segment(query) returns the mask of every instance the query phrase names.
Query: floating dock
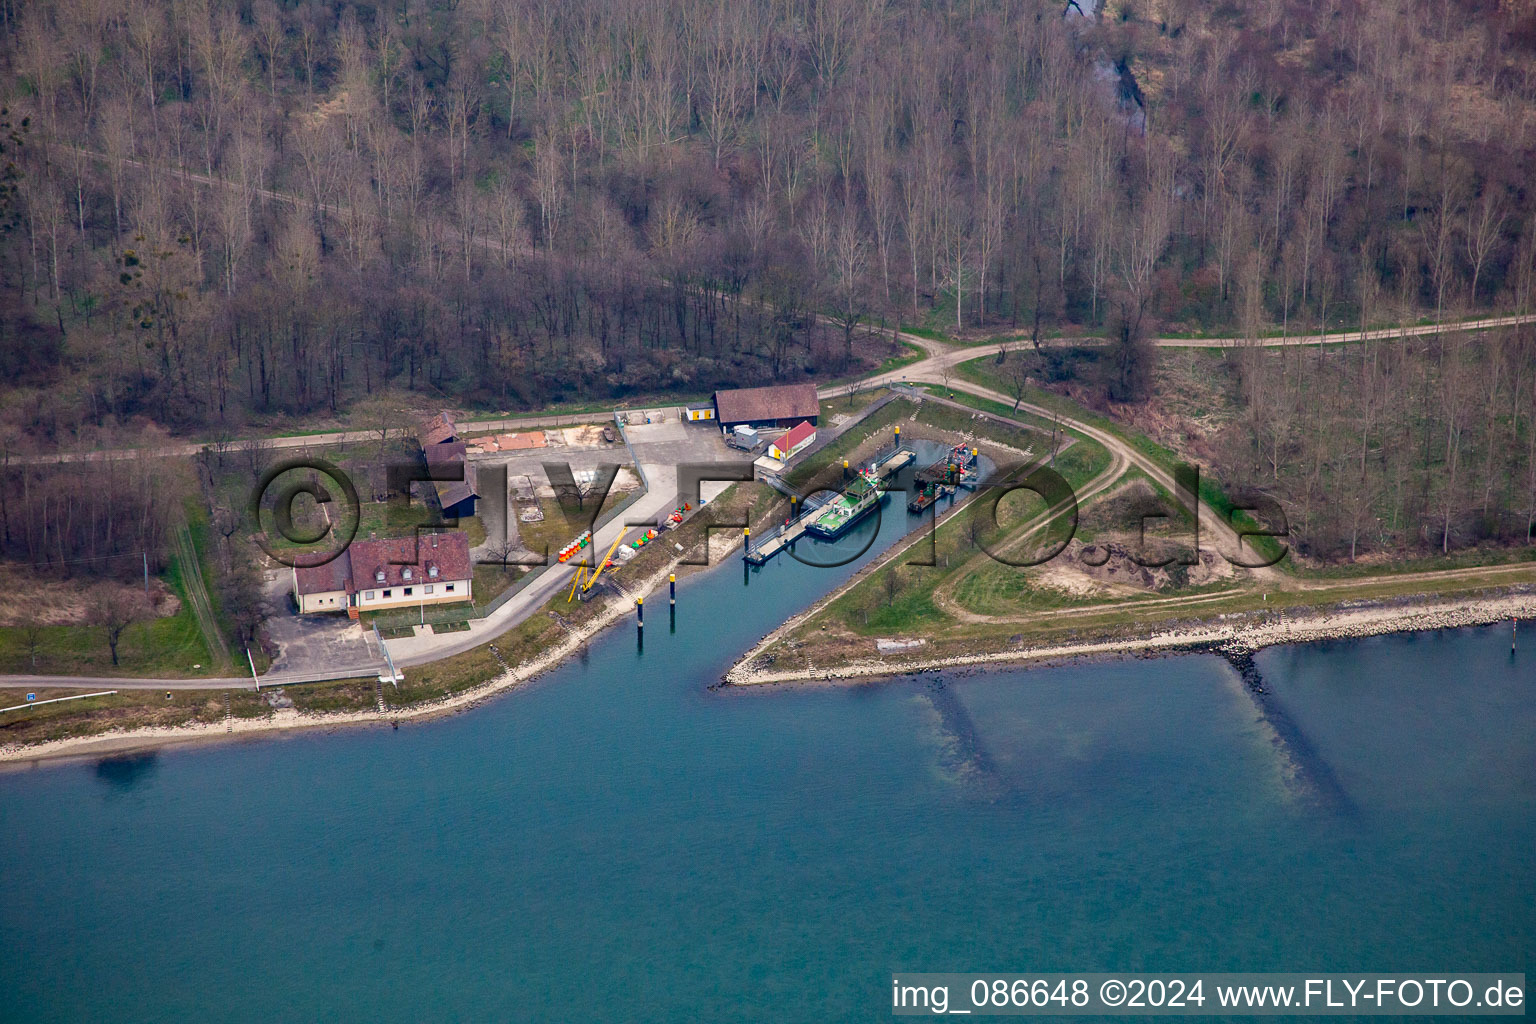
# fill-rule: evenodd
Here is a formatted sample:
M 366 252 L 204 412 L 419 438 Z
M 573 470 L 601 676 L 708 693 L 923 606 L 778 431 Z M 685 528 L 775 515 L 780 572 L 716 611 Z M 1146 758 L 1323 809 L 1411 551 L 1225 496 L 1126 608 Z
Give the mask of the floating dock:
M 754 544 L 749 536 L 746 550 L 743 556 L 747 562 L 757 565 L 763 564 L 806 533 L 813 512 L 826 504 L 824 500 L 812 496 L 805 501 L 806 512 L 799 517 L 783 525 L 773 528 Z
M 813 496 L 806 499 L 802 506 L 802 514 L 788 523 L 776 527 L 760 538 L 750 538 L 742 557 L 750 564 L 761 565 L 808 533 L 825 538 L 836 537 L 864 516 L 883 497 L 885 480 L 916 460 L 916 453 L 909 445 L 896 443 L 877 453 L 868 470 L 863 470 L 848 489 L 829 500 Z M 840 505 L 853 512 L 852 519 L 846 515 L 838 516 L 831 510 Z M 857 491 L 849 502 L 850 493 Z M 868 479 L 869 486 L 862 485 Z

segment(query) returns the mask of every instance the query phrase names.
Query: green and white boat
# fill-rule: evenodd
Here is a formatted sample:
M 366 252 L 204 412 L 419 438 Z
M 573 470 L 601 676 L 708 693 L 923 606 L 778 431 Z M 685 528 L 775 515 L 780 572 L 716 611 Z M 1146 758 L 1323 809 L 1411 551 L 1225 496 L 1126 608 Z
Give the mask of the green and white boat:
M 815 513 L 813 518 L 806 528 L 807 532 L 826 539 L 834 539 L 856 524 L 876 506 L 884 496 L 884 490 L 878 478 L 866 471 L 861 473 L 847 488 Z

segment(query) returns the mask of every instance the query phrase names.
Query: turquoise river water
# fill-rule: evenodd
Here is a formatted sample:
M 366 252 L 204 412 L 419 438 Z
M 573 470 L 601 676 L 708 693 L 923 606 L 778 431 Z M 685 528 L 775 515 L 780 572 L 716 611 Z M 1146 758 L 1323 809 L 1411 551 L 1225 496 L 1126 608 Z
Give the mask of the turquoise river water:
M 782 556 L 744 581 L 739 561 L 683 582 L 673 634 L 663 601 L 653 602 L 642 654 L 630 622 L 595 641 L 584 657 L 479 710 L 429 723 L 307 734 L 0 773 L 0 1021 L 424 1021 L 871 1020 L 889 1017 L 889 977 L 895 971 L 1179 970 L 1524 971 L 1536 949 L 1536 677 L 1530 652 L 1510 656 L 1507 627 L 1270 650 L 1257 658 L 1271 697 L 1261 706 L 1220 658 L 1197 656 L 920 678 L 857 686 L 708 691 L 738 652 L 853 569 L 814 569 Z M 875 552 L 905 527 L 888 509 Z

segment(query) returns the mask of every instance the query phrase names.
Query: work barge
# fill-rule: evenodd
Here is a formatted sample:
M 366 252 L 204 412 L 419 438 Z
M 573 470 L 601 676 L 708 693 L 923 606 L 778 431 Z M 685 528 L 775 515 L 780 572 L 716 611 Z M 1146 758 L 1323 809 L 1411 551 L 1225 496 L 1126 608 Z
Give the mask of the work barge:
M 961 443 L 952 447 L 945 457 L 918 471 L 914 476 L 915 490 L 907 505 L 908 511 L 914 514 L 921 514 L 945 497 L 952 497 L 960 486 L 973 486 L 978 469 L 979 452 L 976 447 Z

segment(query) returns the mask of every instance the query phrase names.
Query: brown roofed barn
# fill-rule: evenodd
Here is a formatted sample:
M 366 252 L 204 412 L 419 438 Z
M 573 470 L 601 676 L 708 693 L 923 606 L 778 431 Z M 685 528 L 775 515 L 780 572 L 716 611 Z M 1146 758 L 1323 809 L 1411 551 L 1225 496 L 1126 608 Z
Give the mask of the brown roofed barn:
M 818 421 L 819 405 L 815 385 L 810 383 L 742 389 L 724 390 L 715 392 L 715 405 L 720 426 L 725 429 L 738 425 L 769 426 L 790 426 L 806 420 L 815 425 Z
M 475 516 L 477 496 L 475 467 L 467 461 L 465 442 L 450 442 L 423 447 L 423 454 L 429 471 L 434 477 L 462 475 L 462 479 L 433 480 L 432 485 L 441 514 L 448 518 Z
M 418 441 L 424 449 L 436 445 L 458 441 L 459 437 L 456 425 L 450 413 L 445 410 L 435 416 L 422 422 L 418 430 Z

